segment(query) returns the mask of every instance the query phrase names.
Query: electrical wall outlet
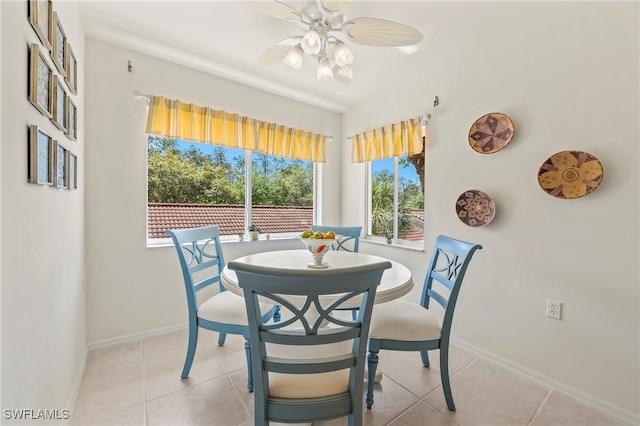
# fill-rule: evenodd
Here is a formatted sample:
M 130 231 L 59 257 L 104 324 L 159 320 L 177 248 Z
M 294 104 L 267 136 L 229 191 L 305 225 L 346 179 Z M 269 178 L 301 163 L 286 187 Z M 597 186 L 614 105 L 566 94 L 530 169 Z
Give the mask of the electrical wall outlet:
M 546 312 L 546 316 L 554 319 L 561 320 L 562 302 L 550 299 L 547 299 Z

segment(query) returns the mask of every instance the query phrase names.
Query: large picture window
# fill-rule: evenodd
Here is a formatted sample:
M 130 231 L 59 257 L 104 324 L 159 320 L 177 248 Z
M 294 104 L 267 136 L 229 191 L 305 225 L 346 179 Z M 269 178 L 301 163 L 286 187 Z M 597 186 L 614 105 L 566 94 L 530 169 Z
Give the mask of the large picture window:
M 369 171 L 369 202 L 368 217 L 369 235 L 383 237 L 390 240 L 423 241 L 424 237 L 424 150 L 416 155 L 389 158 L 371 161 Z
M 149 240 L 166 238 L 165 229 L 218 225 L 222 236 L 236 236 L 245 233 L 250 225 L 258 227 L 263 234 L 282 235 L 297 233 L 307 229 L 314 221 L 314 162 L 283 158 L 244 150 L 149 135 L 148 140 L 148 236 Z

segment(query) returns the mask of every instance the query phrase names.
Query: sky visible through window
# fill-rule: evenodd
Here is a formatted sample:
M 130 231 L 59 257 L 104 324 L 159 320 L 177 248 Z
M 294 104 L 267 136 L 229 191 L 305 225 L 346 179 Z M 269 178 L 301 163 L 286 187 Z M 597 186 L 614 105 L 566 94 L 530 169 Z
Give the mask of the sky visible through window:
M 399 177 L 415 183 L 420 185 L 420 181 L 414 166 L 410 164 L 405 166 L 399 165 Z M 375 173 L 381 170 L 387 170 L 393 173 L 393 158 L 384 159 L 372 161 L 372 174 L 375 175 Z

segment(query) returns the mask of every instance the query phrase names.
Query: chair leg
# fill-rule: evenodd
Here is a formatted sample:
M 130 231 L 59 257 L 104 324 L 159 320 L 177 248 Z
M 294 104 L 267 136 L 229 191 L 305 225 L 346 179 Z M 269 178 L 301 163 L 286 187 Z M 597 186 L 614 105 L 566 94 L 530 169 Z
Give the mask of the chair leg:
M 246 358 L 247 356 L 247 365 L 248 375 L 247 386 L 249 393 L 253 392 L 254 388 L 253 383 L 253 370 L 252 365 L 251 348 L 250 339 L 245 337 L 245 345 L 244 343 Z
M 185 361 L 181 375 L 181 379 L 188 377 L 194 358 L 196 350 L 198 338 L 198 326 L 195 324 L 190 324 L 189 329 L 188 346 Z
M 441 379 L 446 402 L 447 406 L 450 411 L 456 411 L 455 405 L 453 399 L 450 382 L 449 376 L 448 361 L 448 347 L 440 347 L 440 367 Z
M 371 351 L 370 349 L 368 357 L 368 376 L 367 391 L 366 400 L 367 408 L 370 409 L 374 403 L 373 396 L 373 391 L 375 379 L 376 372 L 378 364 L 378 351 Z
M 421 350 L 420 353 L 423 365 L 426 367 L 429 367 L 430 365 L 429 357 L 428 355 L 428 351 L 426 350 Z
M 224 333 L 220 332 L 219 335 L 218 342 L 218 346 L 223 346 L 225 342 L 226 338 L 226 333 Z
M 351 310 L 352 314 L 352 320 L 355 321 L 358 319 L 358 313 L 359 315 L 358 309 L 353 309 Z

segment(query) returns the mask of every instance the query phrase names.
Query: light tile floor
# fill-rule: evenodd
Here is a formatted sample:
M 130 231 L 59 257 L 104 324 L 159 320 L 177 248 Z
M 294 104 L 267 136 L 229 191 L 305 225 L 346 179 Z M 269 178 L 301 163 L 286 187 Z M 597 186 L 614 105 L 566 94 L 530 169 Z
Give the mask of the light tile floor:
M 180 376 L 186 348 L 187 330 L 90 352 L 71 423 L 77 425 L 196 425 L 249 426 L 253 424 L 253 400 L 246 388 L 247 371 L 242 338 L 228 334 L 225 346 L 217 347 L 217 334 L 201 330 L 197 353 L 189 378 L 181 381 Z M 364 424 L 401 426 L 428 425 L 576 425 L 616 425 L 620 423 L 577 402 L 568 396 L 552 391 L 452 346 L 450 356 L 451 379 L 457 412 L 447 411 L 440 383 L 437 351 L 432 351 L 430 368 L 422 367 L 418 353 L 381 351 L 379 369 L 385 375 L 374 391 L 375 402 L 371 410 L 364 409 Z M 346 418 L 320 424 L 328 426 L 346 426 Z

